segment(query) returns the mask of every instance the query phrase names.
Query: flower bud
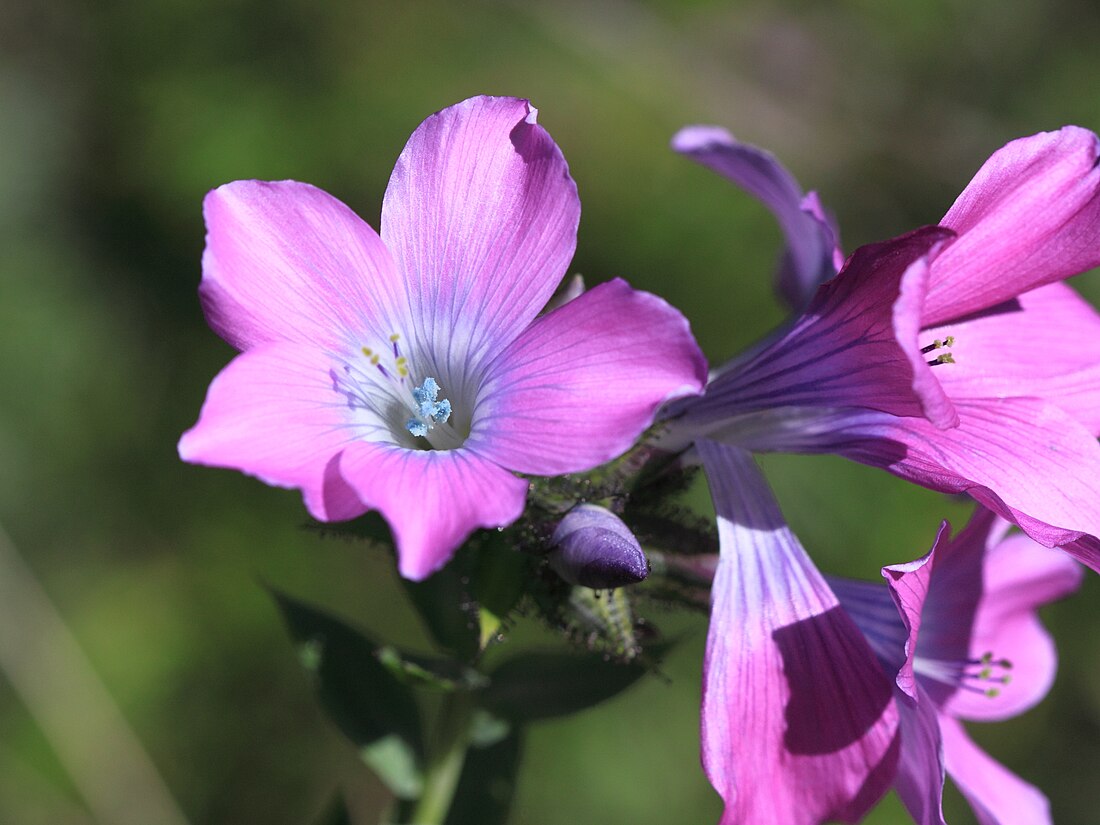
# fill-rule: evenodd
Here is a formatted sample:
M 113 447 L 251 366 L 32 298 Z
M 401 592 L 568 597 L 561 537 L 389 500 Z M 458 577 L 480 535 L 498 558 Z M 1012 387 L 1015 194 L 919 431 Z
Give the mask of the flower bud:
M 595 589 L 608 589 L 639 582 L 648 575 L 648 561 L 638 542 L 627 526 L 615 515 L 603 507 L 589 504 L 580 504 L 573 508 L 560 522 L 552 537 L 554 548 L 547 557 L 552 568 L 567 582 Z

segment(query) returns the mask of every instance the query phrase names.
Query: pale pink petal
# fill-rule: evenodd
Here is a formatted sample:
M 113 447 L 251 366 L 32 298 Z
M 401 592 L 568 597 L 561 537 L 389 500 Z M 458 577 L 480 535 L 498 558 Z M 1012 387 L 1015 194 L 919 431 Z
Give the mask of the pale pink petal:
M 776 274 L 776 290 L 790 306 L 797 309 L 808 304 L 818 286 L 835 275 L 840 265 L 834 258 L 836 232 L 815 194 L 805 196 L 795 179 L 770 152 L 736 140 L 727 130 L 713 126 L 689 126 L 680 130 L 672 139 L 672 148 L 729 179 L 761 202 L 773 213 L 787 241 Z
M 940 721 L 946 771 L 969 802 L 980 825 L 1050 825 L 1051 819 L 1048 801 L 1040 790 L 1022 780 L 990 757 L 969 738 L 961 723 L 943 715 Z
M 178 450 L 183 461 L 239 470 L 276 486 L 301 489 L 307 508 L 314 517 L 326 521 L 347 519 L 364 513 L 366 508 L 335 472 L 336 457 L 356 435 L 347 418 L 346 399 L 334 389 L 329 360 L 320 350 L 299 344 L 283 342 L 258 346 L 235 357 L 212 382 L 198 422 L 180 438 Z
M 896 718 L 890 686 L 866 642 L 785 523 L 749 453 L 705 440 L 698 443 L 717 511 L 722 554 L 713 587 L 713 606 L 705 659 L 702 718 L 703 762 L 709 779 L 726 803 L 722 822 L 728 825 L 813 825 L 833 820 L 858 822 L 892 782 L 897 757 Z
M 835 452 L 862 463 L 884 468 L 907 480 L 942 492 L 967 493 L 998 514 L 1016 524 L 1041 545 L 1053 547 L 1100 534 L 1100 444 L 1086 429 L 1057 407 L 1029 398 L 981 399 L 955 399 L 961 426 L 940 431 L 924 419 L 898 417 L 872 411 L 850 410 L 821 411 L 817 416 L 808 410 L 788 411 L 786 415 L 757 423 L 748 436 L 729 427 L 729 438 L 757 449 L 800 452 Z
M 401 284 L 390 256 L 374 230 L 337 199 L 310 185 L 294 182 L 234 181 L 210 192 L 203 203 L 207 235 L 200 295 L 209 325 L 225 340 L 242 350 L 265 342 L 286 341 L 339 347 L 363 333 L 390 334 L 390 315 L 405 312 Z
M 1006 657 L 1012 664 L 1009 670 L 993 666 L 993 677 L 1008 676 L 1010 681 L 975 685 L 997 689 L 996 696 L 965 690 L 957 691 L 947 702 L 945 710 L 955 716 L 978 720 L 997 720 L 1017 715 L 1038 703 L 1047 693 L 1055 676 L 1057 661 L 1053 640 L 1038 620 L 1037 609 L 1043 605 L 1064 597 L 1075 591 L 1082 581 L 1082 568 L 1066 554 L 1037 545 L 1026 536 L 1016 534 L 988 549 L 984 567 L 984 585 L 973 628 L 969 654 L 975 660 L 990 652 L 995 661 Z
M 862 407 L 908 416 L 923 416 L 930 405 L 919 396 L 910 355 L 900 346 L 894 331 L 894 307 L 903 277 L 913 266 L 921 270 L 951 234 L 932 226 L 883 243 L 862 247 L 855 251 L 839 275 L 819 288 L 809 308 L 783 336 L 727 369 L 708 386 L 705 397 L 690 406 L 690 421 L 724 420 L 753 410 L 803 406 Z M 937 424 L 951 424 L 939 417 Z M 921 358 L 920 368 L 929 370 Z
M 898 695 L 897 700 L 901 746 L 895 788 L 901 800 L 917 825 L 946 825 L 943 815 L 942 802 L 945 771 L 938 716 L 934 703 L 919 690 L 916 699 L 904 694 Z
M 925 312 L 926 324 L 936 324 L 990 307 L 1030 290 L 1100 265 L 1100 168 L 1097 163 L 1100 144 L 1093 132 L 1069 125 L 1056 132 L 1046 132 L 1010 142 L 989 158 L 940 222 L 957 233 L 960 239 L 935 262 Z
M 935 376 L 949 395 L 976 397 L 1033 396 L 1055 404 L 1083 423 L 1093 434 L 1100 434 L 1100 314 L 1068 286 L 1058 283 L 1045 286 L 977 315 L 924 331 L 919 339 L 922 345 L 953 335 L 952 352 L 956 363 L 934 367 Z
M 420 580 L 442 567 L 451 557 L 456 549 L 475 529 L 507 526 L 520 516 L 524 507 L 527 483 L 467 449 L 448 450 L 419 450 L 357 441 L 340 454 L 339 473 L 367 507 L 379 510 L 391 527 L 397 547 L 399 572 L 406 578 Z
M 535 122 L 536 111 L 527 101 L 514 98 L 474 97 L 427 118 L 413 133 L 395 165 L 384 199 L 381 233 L 403 274 L 412 305 L 412 321 L 417 337 L 458 352 L 447 361 L 466 361 L 472 368 L 516 337 L 546 304 L 564 275 L 574 252 L 580 208 L 575 186 L 560 151 L 547 132 Z
M 519 472 L 549 475 L 586 470 L 622 454 L 652 422 L 656 411 L 665 401 L 700 392 L 706 380 L 706 363 L 683 316 L 657 296 L 631 289 L 624 281 L 616 280 L 597 286 L 533 323 L 490 367 L 481 392 L 468 445 L 499 464 Z

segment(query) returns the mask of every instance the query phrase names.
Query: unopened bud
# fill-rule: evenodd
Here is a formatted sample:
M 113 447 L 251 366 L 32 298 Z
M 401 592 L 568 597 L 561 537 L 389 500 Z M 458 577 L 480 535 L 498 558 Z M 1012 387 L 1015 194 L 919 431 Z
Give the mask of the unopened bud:
M 560 522 L 552 537 L 554 548 L 547 557 L 554 570 L 567 582 L 595 589 L 609 589 L 642 581 L 648 575 L 648 561 L 638 542 L 627 526 L 615 515 L 603 507 L 589 504 L 582 504 L 573 508 Z

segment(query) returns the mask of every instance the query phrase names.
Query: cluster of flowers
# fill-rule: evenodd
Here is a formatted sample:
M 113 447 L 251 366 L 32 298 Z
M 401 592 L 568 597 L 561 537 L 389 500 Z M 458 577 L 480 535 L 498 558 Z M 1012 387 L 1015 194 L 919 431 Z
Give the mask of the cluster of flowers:
M 976 748 L 958 719 L 1003 719 L 1030 707 L 1047 693 L 1057 663 L 1035 610 L 1078 587 L 1081 562 L 1100 571 L 1100 316 L 1061 280 L 1100 264 L 1100 177 L 1097 136 L 1074 126 L 1013 141 L 990 158 L 939 223 L 842 256 L 829 214 L 771 156 L 711 127 L 689 127 L 674 138 L 674 148 L 736 182 L 774 211 L 787 241 L 776 277 L 792 319 L 760 345 L 709 373 L 684 317 L 664 301 L 615 279 L 586 291 L 575 284 L 550 303 L 574 253 L 580 205 L 566 162 L 527 101 L 479 96 L 431 116 L 415 131 L 398 159 L 383 201 L 380 234 L 328 194 L 302 183 L 237 181 L 208 194 L 201 299 L 210 326 L 241 352 L 212 383 L 198 423 L 179 442 L 184 460 L 245 471 L 272 485 L 300 489 L 310 514 L 326 522 L 380 510 L 393 531 L 401 575 L 420 580 L 440 568 L 476 529 L 512 525 L 524 512 L 530 478 L 583 472 L 618 457 L 658 420 L 657 448 L 704 467 L 717 513 L 720 555 L 704 566 L 713 581 L 702 712 L 703 763 L 732 823 L 857 821 L 893 786 L 918 823 L 939 823 L 946 770 L 984 823 L 1049 822 L 1045 797 Z M 955 537 L 945 521 L 930 552 L 915 561 L 882 568 L 885 585 L 824 577 L 785 524 L 751 452 L 837 453 L 937 491 L 969 494 L 978 504 L 975 516 Z M 555 531 L 561 575 L 583 584 L 616 554 L 641 578 L 638 542 L 612 513 L 582 503 Z

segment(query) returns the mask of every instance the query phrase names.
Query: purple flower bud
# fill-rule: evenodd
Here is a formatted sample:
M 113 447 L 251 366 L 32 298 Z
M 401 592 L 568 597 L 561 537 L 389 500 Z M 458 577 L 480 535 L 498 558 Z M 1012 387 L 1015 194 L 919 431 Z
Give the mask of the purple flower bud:
M 555 548 L 546 556 L 554 570 L 567 582 L 595 589 L 614 588 L 642 581 L 648 575 L 648 561 L 638 542 L 627 526 L 615 515 L 603 507 L 589 504 L 582 504 L 575 507 L 562 519 L 551 538 Z

